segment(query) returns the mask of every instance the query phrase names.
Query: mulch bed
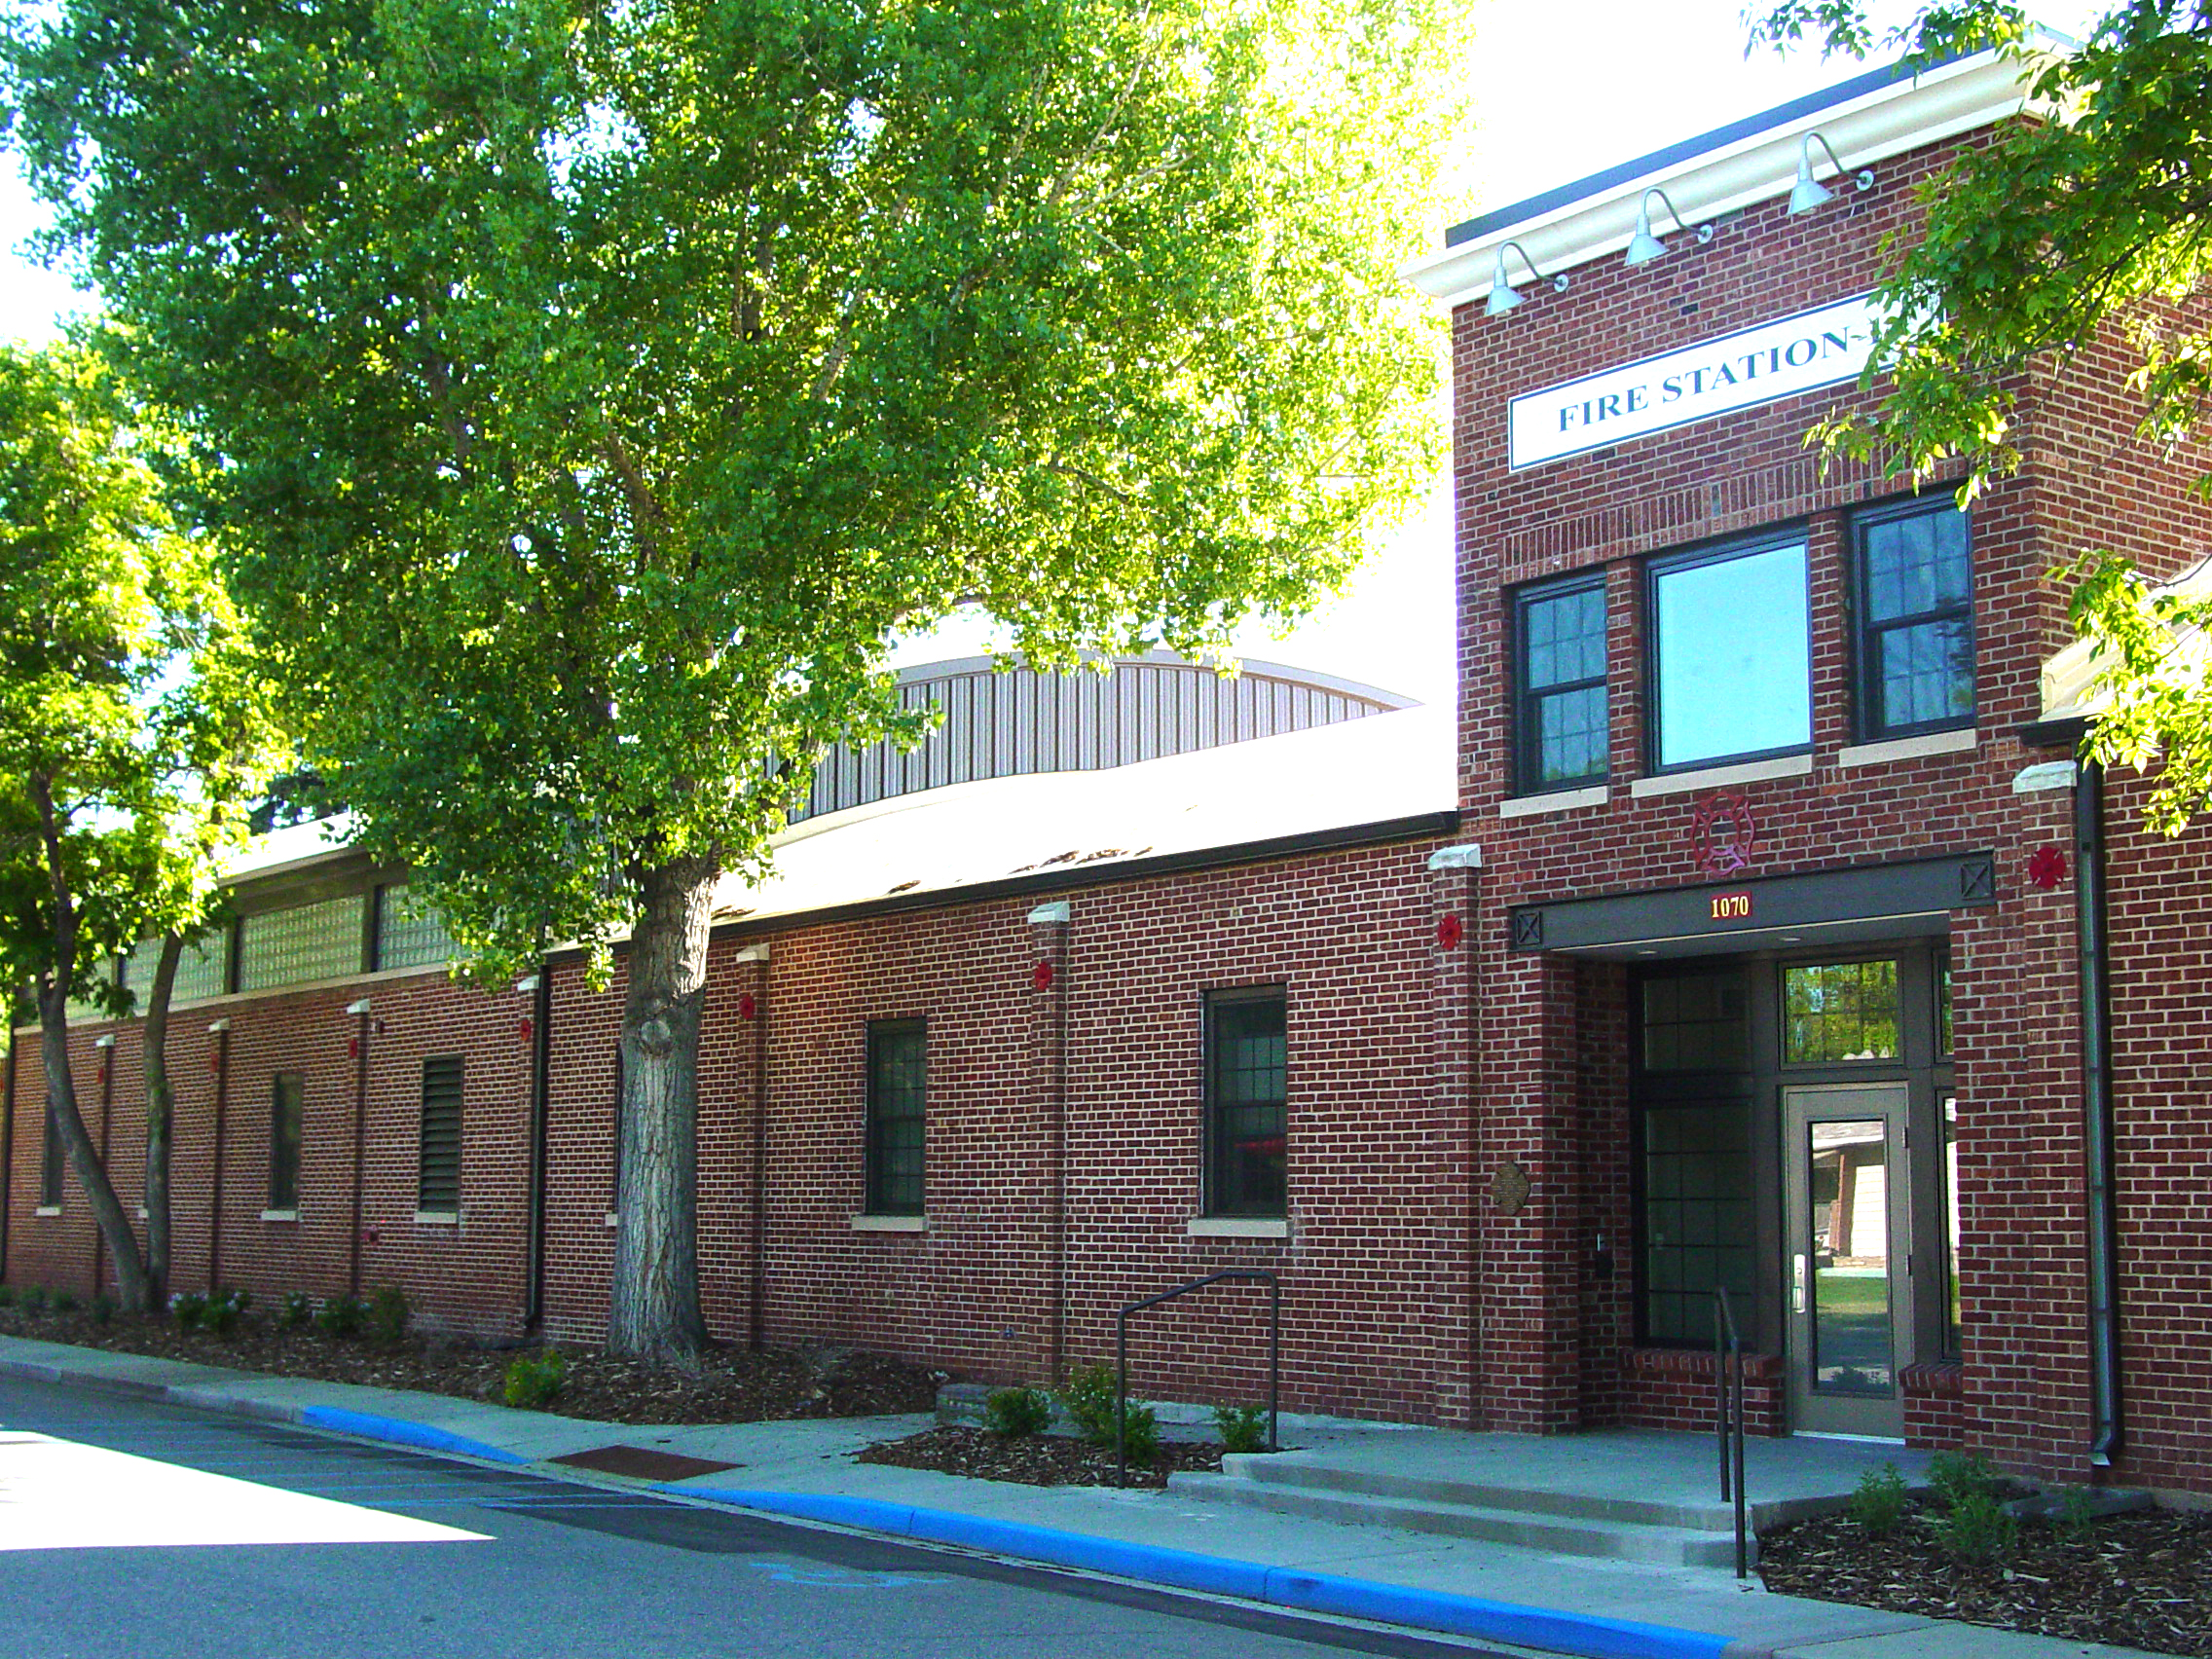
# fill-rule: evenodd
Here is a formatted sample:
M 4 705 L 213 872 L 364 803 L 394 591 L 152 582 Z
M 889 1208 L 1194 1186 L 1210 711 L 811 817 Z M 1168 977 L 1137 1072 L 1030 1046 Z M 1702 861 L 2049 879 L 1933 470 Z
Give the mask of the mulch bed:
M 2157 1510 L 2112 1516 L 2091 1522 L 2080 1537 L 2049 1521 L 2022 1519 L 2018 1546 L 2000 1566 L 1972 1567 L 1954 1563 L 1939 1544 L 1930 1521 L 1938 1511 L 1922 1505 L 1891 1536 L 1879 1539 L 1843 1515 L 1825 1516 L 1778 1530 L 1760 1539 L 1760 1572 L 1768 1589 L 1792 1595 L 2171 1654 L 2212 1657 L 2212 1513 Z
M 630 1424 L 695 1424 L 930 1412 L 946 1374 L 859 1349 L 710 1348 L 695 1372 L 625 1361 L 580 1346 L 556 1346 L 569 1363 L 562 1394 L 546 1409 L 556 1415 Z M 123 1318 L 101 1325 L 88 1311 L 32 1313 L 0 1308 L 0 1333 L 262 1373 L 498 1401 L 506 1368 L 519 1351 L 539 1352 L 545 1345 L 504 1350 L 417 1335 L 389 1345 L 365 1337 L 334 1338 L 313 1327 L 283 1331 L 254 1312 L 229 1337 L 179 1328 L 167 1318 Z
M 857 1455 L 855 1460 L 1035 1486 L 1114 1486 L 1118 1463 L 1112 1449 L 1100 1450 L 1071 1436 L 1051 1433 L 1004 1438 L 977 1427 L 944 1425 L 903 1439 L 872 1445 Z M 1218 1444 L 1164 1441 L 1153 1465 L 1130 1464 L 1126 1483 L 1131 1487 L 1164 1488 L 1169 1473 L 1187 1471 L 1220 1472 L 1222 1449 Z

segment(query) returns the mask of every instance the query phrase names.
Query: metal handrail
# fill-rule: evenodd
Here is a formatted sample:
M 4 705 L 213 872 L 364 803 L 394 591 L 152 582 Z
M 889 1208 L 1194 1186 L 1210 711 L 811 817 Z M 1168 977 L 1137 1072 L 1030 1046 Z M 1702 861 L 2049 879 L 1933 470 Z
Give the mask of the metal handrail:
M 1748 1539 L 1745 1484 L 1744 1360 L 1728 1289 L 1723 1285 L 1714 1289 L 1716 1407 L 1720 1497 L 1724 1502 L 1733 1498 L 1737 1579 L 1748 1577 Z
M 1127 1323 L 1130 1315 L 1147 1308 L 1171 1301 L 1225 1279 L 1264 1282 L 1270 1287 L 1269 1363 L 1269 1452 L 1279 1452 L 1278 1422 L 1279 1380 L 1280 1282 L 1275 1272 L 1263 1270 L 1225 1270 L 1123 1307 L 1117 1313 L 1117 1388 L 1116 1415 L 1117 1486 L 1126 1486 Z

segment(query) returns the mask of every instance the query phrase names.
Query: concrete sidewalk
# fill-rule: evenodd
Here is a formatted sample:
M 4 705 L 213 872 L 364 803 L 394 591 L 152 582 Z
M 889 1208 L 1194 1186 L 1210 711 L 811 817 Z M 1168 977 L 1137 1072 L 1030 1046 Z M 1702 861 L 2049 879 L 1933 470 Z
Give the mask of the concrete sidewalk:
M 0 1374 L 82 1386 L 511 1465 L 537 1465 L 552 1478 L 636 1487 L 541 1460 L 608 1446 L 642 1447 L 736 1466 L 654 1489 L 676 1496 L 1178 1588 L 1602 1659 L 2052 1659 L 2131 1651 L 1769 1594 L 1723 1571 L 1607 1561 L 1192 1501 L 1172 1492 L 1024 1487 L 851 1461 L 864 1445 L 917 1431 L 935 1420 L 923 1416 L 702 1426 L 617 1426 L 440 1396 L 280 1377 L 0 1337 Z M 1415 1457 L 1425 1435 L 1390 1431 L 1389 1450 Z

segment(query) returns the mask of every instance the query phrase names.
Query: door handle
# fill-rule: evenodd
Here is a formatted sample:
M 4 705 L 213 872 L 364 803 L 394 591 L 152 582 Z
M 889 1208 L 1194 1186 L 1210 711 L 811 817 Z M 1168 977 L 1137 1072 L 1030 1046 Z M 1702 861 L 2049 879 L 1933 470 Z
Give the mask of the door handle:
M 1797 1314 L 1804 1314 L 1808 1308 L 1808 1256 L 1802 1252 L 1793 1256 L 1793 1311 Z

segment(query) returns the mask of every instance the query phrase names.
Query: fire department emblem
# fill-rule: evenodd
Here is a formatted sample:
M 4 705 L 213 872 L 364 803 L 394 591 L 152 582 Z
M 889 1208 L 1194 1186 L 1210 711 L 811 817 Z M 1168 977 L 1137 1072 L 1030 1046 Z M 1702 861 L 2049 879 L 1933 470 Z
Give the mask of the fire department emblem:
M 1751 866 L 1757 845 L 1757 828 L 1747 802 L 1739 794 L 1723 793 L 1710 797 L 1698 807 L 1692 830 L 1692 853 L 1698 868 L 1710 877 L 1722 878 Z

